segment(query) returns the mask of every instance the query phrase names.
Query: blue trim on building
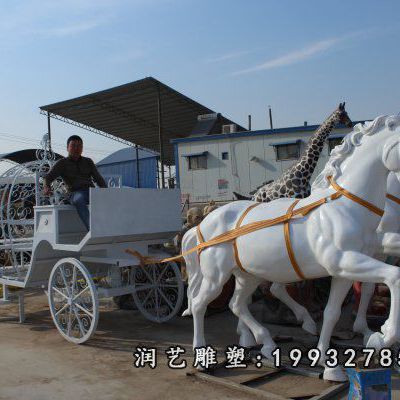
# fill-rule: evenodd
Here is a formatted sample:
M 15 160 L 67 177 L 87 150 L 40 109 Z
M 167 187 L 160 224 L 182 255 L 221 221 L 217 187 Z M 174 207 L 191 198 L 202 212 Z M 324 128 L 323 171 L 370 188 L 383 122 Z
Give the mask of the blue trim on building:
M 176 187 L 179 188 L 180 188 L 180 182 L 179 165 L 179 159 L 178 150 L 178 146 L 175 142 L 174 147 L 174 151 L 175 167 L 176 183 Z
M 204 151 L 200 152 L 197 152 L 185 154 L 182 154 L 181 157 L 188 157 L 199 156 L 203 156 L 208 154 L 208 151 Z
M 301 141 L 300 139 L 296 140 L 289 141 L 274 143 L 270 143 L 269 146 L 275 146 L 273 147 L 284 145 L 294 144 L 298 144 L 302 142 Z
M 199 136 L 191 137 L 179 138 L 170 140 L 171 143 L 176 144 L 176 143 L 193 142 L 201 141 L 218 140 L 229 138 L 253 137 L 255 136 L 276 134 L 283 133 L 294 133 L 303 132 L 314 131 L 320 127 L 320 125 L 309 125 L 307 126 L 302 126 L 283 128 L 262 130 L 252 131 L 245 131 L 233 133 L 225 134 L 219 134 Z M 340 125 L 335 129 L 348 129 L 345 125 Z M 354 121 L 353 124 L 363 123 L 368 120 L 363 120 L 361 121 Z

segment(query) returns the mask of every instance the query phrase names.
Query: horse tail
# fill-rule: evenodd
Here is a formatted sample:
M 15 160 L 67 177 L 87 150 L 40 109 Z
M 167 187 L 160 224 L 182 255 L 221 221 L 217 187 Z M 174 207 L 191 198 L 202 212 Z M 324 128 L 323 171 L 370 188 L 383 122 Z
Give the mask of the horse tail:
M 192 315 L 192 300 L 197 294 L 200 288 L 203 277 L 200 265 L 199 258 L 196 252 L 192 252 L 194 253 L 189 254 L 184 257 L 186 265 L 186 270 L 188 277 L 188 287 L 187 292 L 188 306 L 186 310 L 182 313 L 182 316 L 188 316 Z M 182 239 L 182 253 L 184 253 L 197 245 L 197 236 L 196 227 L 193 227 L 185 233 Z

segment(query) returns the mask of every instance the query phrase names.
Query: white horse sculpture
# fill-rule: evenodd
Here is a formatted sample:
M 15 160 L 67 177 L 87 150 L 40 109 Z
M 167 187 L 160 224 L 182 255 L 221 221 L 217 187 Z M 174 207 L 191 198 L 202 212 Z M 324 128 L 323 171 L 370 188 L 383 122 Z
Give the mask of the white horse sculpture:
M 349 198 L 343 196 L 334 200 L 329 200 L 302 218 L 293 218 L 290 225 L 292 249 L 304 275 L 308 280 L 332 275 L 331 292 L 324 313 L 324 320 L 318 345 L 321 355 L 319 363 L 325 367 L 324 378 L 338 381 L 346 379 L 340 367 L 330 368 L 325 364 L 326 352 L 333 329 L 340 315 L 343 300 L 354 281 L 386 283 L 391 293 L 391 309 L 384 335 L 378 332 L 370 336 L 367 346 L 379 349 L 393 344 L 400 336 L 400 269 L 370 257 L 378 251 L 376 231 L 380 221 L 380 216 Z M 235 257 L 232 243 L 223 243 L 203 249 L 197 263 L 195 254 L 185 256 L 186 264 L 198 265 L 198 268 L 188 268 L 189 278 L 189 311 L 193 313 L 194 331 L 193 347 L 205 346 L 204 329 L 204 315 L 207 305 L 219 295 L 224 284 L 232 273 L 236 276 L 236 287 L 230 306 L 233 312 L 249 328 L 257 343 L 263 345 L 261 353 L 269 359 L 276 346 L 267 329 L 257 322 L 248 310 L 247 300 L 262 280 L 287 283 L 301 280 L 289 260 L 281 224 L 277 224 L 236 238 L 236 246 L 241 265 L 245 272 L 240 269 Z M 352 132 L 346 136 L 342 145 L 335 148 L 326 166 L 314 183 L 310 197 L 299 202 L 296 209 L 332 195 L 335 191 L 330 185 L 327 177 L 332 176 L 341 187 L 378 208 L 383 208 L 385 203 L 386 182 L 389 171 L 400 172 L 400 118 L 382 116 L 365 125 L 357 124 Z M 252 203 L 247 201 L 238 201 L 217 209 L 199 225 L 205 242 L 235 228 L 237 222 Z M 248 212 L 242 222 L 242 226 L 252 222 L 275 218 L 286 214 L 289 207 L 294 203 L 294 199 L 280 199 L 269 203 L 262 203 Z M 192 230 L 183 237 L 183 252 L 192 247 Z
M 398 233 L 400 229 L 400 204 L 389 198 L 385 201 L 384 214 L 378 227 L 377 232 L 378 247 L 375 256 L 379 260 L 383 261 L 387 255 L 394 256 L 400 256 L 400 236 Z M 291 298 L 287 291 L 285 284 L 274 282 L 270 290 L 273 295 L 289 307 L 295 315 L 297 320 L 302 323 L 302 328 L 308 332 L 315 335 L 317 334 L 317 328 L 315 322 L 305 307 L 304 307 Z M 366 316 L 370 300 L 374 292 L 375 287 L 375 283 L 363 283 L 360 302 L 356 318 L 353 327 L 353 331 L 363 335 L 365 345 L 369 337 L 373 332 L 368 327 Z M 240 345 L 247 347 L 255 346 L 255 340 L 248 328 L 239 320 L 238 327 L 238 332 L 240 336 Z M 400 183 L 397 177 L 394 173 L 390 173 L 387 182 L 387 192 L 396 198 L 400 198 Z M 384 324 L 382 331 L 387 327 Z M 248 301 L 250 304 L 251 295 Z

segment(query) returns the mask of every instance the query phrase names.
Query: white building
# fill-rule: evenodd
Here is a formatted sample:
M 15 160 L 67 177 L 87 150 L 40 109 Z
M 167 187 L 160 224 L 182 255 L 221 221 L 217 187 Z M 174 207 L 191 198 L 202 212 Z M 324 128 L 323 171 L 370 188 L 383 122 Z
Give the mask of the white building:
M 187 199 L 191 204 L 208 202 L 212 200 L 225 202 L 235 199 L 233 191 L 247 196 L 264 182 L 279 178 L 283 172 L 296 162 L 304 150 L 311 135 L 318 129 L 318 125 L 309 126 L 305 126 L 265 130 L 226 133 L 190 137 L 171 140 L 175 147 L 176 177 L 177 183 L 181 190 L 183 201 Z M 343 127 L 339 127 L 331 133 L 325 145 L 314 173 L 314 178 L 321 170 L 325 164 L 333 147 L 338 144 L 350 129 Z

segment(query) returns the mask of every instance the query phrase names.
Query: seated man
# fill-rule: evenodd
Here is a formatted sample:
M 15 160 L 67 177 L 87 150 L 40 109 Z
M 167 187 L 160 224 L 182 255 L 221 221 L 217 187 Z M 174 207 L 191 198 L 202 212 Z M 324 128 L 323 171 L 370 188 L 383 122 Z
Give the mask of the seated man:
M 94 163 L 90 158 L 82 157 L 83 143 L 82 139 L 78 135 L 74 135 L 68 138 L 67 145 L 68 157 L 60 159 L 51 169 L 45 177 L 44 190 L 44 195 L 49 195 L 51 192 L 50 184 L 58 177 L 62 177 L 70 194 L 69 202 L 75 206 L 80 217 L 89 231 L 89 212 L 88 208 L 89 200 L 89 188 L 94 187 L 93 180 L 101 187 L 107 187 L 106 183 L 98 171 Z

